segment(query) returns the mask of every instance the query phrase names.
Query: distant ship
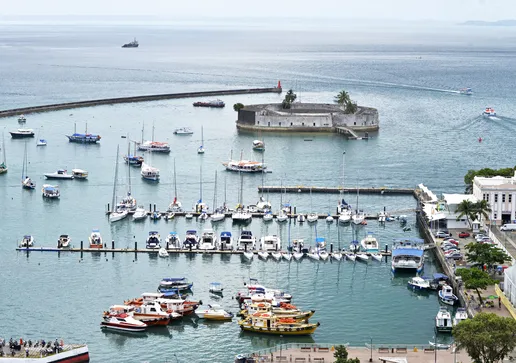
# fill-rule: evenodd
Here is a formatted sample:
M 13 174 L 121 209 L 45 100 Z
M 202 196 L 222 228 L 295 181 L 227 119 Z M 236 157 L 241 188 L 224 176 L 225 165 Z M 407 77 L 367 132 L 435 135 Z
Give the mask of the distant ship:
M 123 45 L 122 48 L 136 48 L 140 45 L 139 44 L 135 37 L 134 40 L 131 42 Z
M 193 106 L 198 107 L 206 107 L 221 108 L 225 107 L 225 103 L 221 100 L 217 99 L 218 100 L 214 100 L 206 102 L 195 102 L 194 101 Z

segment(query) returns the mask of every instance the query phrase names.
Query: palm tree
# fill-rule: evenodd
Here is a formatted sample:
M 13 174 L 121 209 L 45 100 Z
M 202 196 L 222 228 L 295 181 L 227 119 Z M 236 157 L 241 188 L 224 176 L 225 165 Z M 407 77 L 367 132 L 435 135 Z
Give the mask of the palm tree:
M 480 223 L 482 220 L 482 218 L 489 220 L 490 218 L 491 209 L 487 201 L 485 200 L 480 200 L 474 204 L 474 209 L 475 215 L 480 217 Z
M 335 102 L 342 106 L 346 105 L 351 101 L 350 98 L 349 94 L 344 90 L 343 90 L 336 95 L 338 96 L 335 96 Z
M 469 226 L 471 229 L 471 219 L 475 219 L 476 214 L 475 203 L 471 202 L 471 201 L 466 199 L 461 202 L 457 207 L 456 212 L 459 213 L 457 217 L 457 221 L 458 220 L 465 216 Z
M 291 108 L 291 104 L 296 100 L 297 96 L 293 91 L 291 88 L 286 94 L 284 99 L 282 103 L 282 108 L 285 109 L 289 109 Z

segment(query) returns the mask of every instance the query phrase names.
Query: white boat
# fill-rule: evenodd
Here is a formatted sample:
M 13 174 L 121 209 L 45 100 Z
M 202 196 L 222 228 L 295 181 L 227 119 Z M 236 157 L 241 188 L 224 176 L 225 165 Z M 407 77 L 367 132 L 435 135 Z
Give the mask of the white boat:
M 156 231 L 150 231 L 146 240 L 146 248 L 149 249 L 158 249 L 160 248 L 161 238 L 158 232 Z
M 243 255 L 247 260 L 252 260 L 254 255 L 254 253 L 252 252 L 244 252 Z
M 208 216 L 207 212 L 203 211 L 199 216 L 199 220 L 202 222 L 207 221 L 205 220 L 209 219 L 209 214 Z
M 74 178 L 74 176 L 70 174 L 67 173 L 67 170 L 63 169 L 60 169 L 53 173 L 47 173 L 43 175 L 48 179 L 57 179 L 70 180 Z
M 33 247 L 34 241 L 34 239 L 32 235 L 24 235 L 22 241 L 20 242 L 19 247 L 23 247 L 25 248 L 29 247 Z
M 422 278 L 418 276 L 414 277 L 413 277 L 408 281 L 407 285 L 414 290 L 426 290 L 430 289 L 430 281 Z
M 353 240 L 349 246 L 349 251 L 353 253 L 355 253 L 359 251 L 360 250 L 360 246 L 358 241 L 357 240 Z
M 128 211 L 126 210 L 115 210 L 109 214 L 109 222 L 113 223 L 114 222 L 119 221 L 127 217 L 128 215 Z
M 264 151 L 265 149 L 265 143 L 263 141 L 259 140 L 254 140 L 253 143 L 253 147 L 252 145 L 253 150 L 260 151 Z
M 297 217 L 297 221 L 298 223 L 302 223 L 305 222 L 306 218 L 304 214 L 298 214 Z
M 47 146 L 47 141 L 44 139 L 38 139 L 37 142 L 37 144 L 35 145 L 40 146 Z
M 343 209 L 340 213 L 338 218 L 338 222 L 341 224 L 347 224 L 351 222 L 352 213 L 350 209 Z
M 301 260 L 304 256 L 304 253 L 300 252 L 296 252 L 292 254 L 293 258 L 297 261 Z
M 189 212 L 185 214 L 185 218 L 188 219 L 193 219 L 194 216 L 193 213 Z
M 180 237 L 178 236 L 176 232 L 170 232 L 167 237 L 165 241 L 166 243 L 166 249 L 169 250 L 178 250 L 182 249 L 182 245 Z
M 141 175 L 143 179 L 154 181 L 159 181 L 160 177 L 160 170 L 157 168 L 151 166 L 143 162 L 141 168 Z
M 448 344 L 445 344 L 437 343 L 429 341 L 429 345 L 436 348 L 436 349 L 441 350 L 446 350 L 450 348 L 452 346 Z
M 258 257 L 264 260 L 267 260 L 269 256 L 269 253 L 266 251 L 259 251 L 258 253 Z
M 244 222 L 242 223 L 250 222 L 252 219 L 252 214 L 247 210 L 242 207 L 244 206 L 239 205 L 236 210 L 232 213 L 231 217 L 234 222 Z
M 71 238 L 67 235 L 63 234 L 62 236 L 61 234 L 58 240 L 57 248 L 69 248 L 70 246 Z
M 162 247 L 161 247 L 158 252 L 159 257 L 165 258 L 170 256 L 169 255 L 169 254 L 166 248 Z
M 466 88 L 461 88 L 459 91 L 460 94 L 467 95 L 472 95 L 472 89 L 468 87 Z
M 173 133 L 176 135 L 192 135 L 194 132 L 188 127 L 183 127 L 175 129 Z
M 147 216 L 147 212 L 142 205 L 136 208 L 136 209 L 132 216 L 134 221 L 137 221 L 145 219 Z
M 138 146 L 138 150 L 143 151 L 154 152 L 165 153 L 169 153 L 171 149 L 169 144 L 165 142 L 150 141 L 146 141 L 144 142 L 139 144 Z
M 222 294 L 224 289 L 222 284 L 218 282 L 211 282 L 209 286 L 209 292 L 216 294 Z
M 12 138 L 21 138 L 34 137 L 34 131 L 31 129 L 17 129 L 17 131 L 12 131 L 8 132 L 10 133 Z
M 221 210 L 217 208 L 211 216 L 211 220 L 212 222 L 216 222 L 221 221 L 225 219 L 225 213 L 221 212 Z
M 233 250 L 233 242 L 232 233 L 227 231 L 223 231 L 225 232 L 221 232 L 219 240 L 220 242 L 220 249 L 223 250 Z
M 327 223 L 330 224 L 334 222 L 334 218 L 329 214 L 328 215 L 325 220 L 326 220 Z
M 357 259 L 361 261 L 367 262 L 368 260 L 369 262 L 369 256 L 367 254 L 359 252 L 355 254 Z
M 204 144 L 203 133 L 203 126 L 201 126 L 201 145 L 198 147 L 197 152 L 199 154 L 204 154 L 205 152 Z
M 338 252 L 333 252 L 335 253 L 332 253 L 331 257 L 336 260 L 339 261 L 341 260 L 343 256 L 342 253 Z
M 381 211 L 378 215 L 378 220 L 381 224 L 382 223 L 386 222 L 386 213 L 383 211 Z
M 266 212 L 263 217 L 263 221 L 266 222 L 271 222 L 273 219 L 273 214 L 270 212 Z
M 251 231 L 246 230 L 242 230 L 239 238 L 238 241 L 237 249 L 239 250 L 252 251 L 257 248 L 256 247 L 256 238 L 253 236 Z
M 265 172 L 267 167 L 263 162 L 252 161 L 243 159 L 243 153 L 241 151 L 240 160 L 233 160 L 231 155 L 229 161 L 222 163 L 226 169 L 226 170 L 231 171 L 246 173 Z
M 26 118 L 23 114 L 19 116 L 18 121 L 20 123 L 24 123 L 26 122 Z
M 88 175 L 88 172 L 84 170 L 80 169 L 72 169 L 72 176 L 77 179 L 87 179 Z
M 445 304 L 453 306 L 458 301 L 458 297 L 457 296 L 453 294 L 453 288 L 447 284 L 443 285 L 441 290 L 438 292 L 439 300 Z
M 345 252 L 346 259 L 348 259 L 352 261 L 355 261 L 356 259 L 356 255 L 353 253 L 348 253 L 350 252 L 346 253 Z
M 27 170 L 28 168 L 28 160 L 27 145 L 25 142 L 25 147 L 23 163 L 22 168 L 22 186 L 23 188 L 32 190 L 35 189 L 36 185 L 32 180 L 31 178 L 27 176 L 28 172 Z
M 260 249 L 264 251 L 277 251 L 281 250 L 281 240 L 279 236 L 275 235 L 268 235 L 270 236 L 265 236 L 260 239 Z
M 486 107 L 484 111 L 482 112 L 482 116 L 487 117 L 494 117 L 496 116 L 496 112 L 495 112 L 494 108 L 490 107 Z
M 446 307 L 441 307 L 436 316 L 435 321 L 435 327 L 438 332 L 451 333 L 453 327 L 451 314 L 447 309 Z
M 418 274 L 423 270 L 424 264 L 424 240 L 412 238 L 412 239 L 405 238 L 403 239 L 395 239 L 392 246 L 391 268 L 393 272 L 400 271 L 415 270 Z
M 195 312 L 197 316 L 201 319 L 219 321 L 231 321 L 233 317 L 233 313 L 227 312 L 218 305 L 216 304 L 212 304 L 208 305 L 209 309 L 199 309 Z
M 376 239 L 373 234 L 374 233 L 368 232 L 365 238 L 361 240 L 361 247 L 362 251 L 371 253 L 379 251 L 379 247 L 377 239 Z
M 282 253 L 279 251 L 275 251 L 277 252 L 272 252 L 271 255 L 274 260 L 279 261 L 282 259 Z
M 288 220 L 288 216 L 286 212 L 282 210 L 280 210 L 276 218 L 276 221 L 280 223 L 285 222 Z
M 308 253 L 307 254 L 308 258 L 315 260 L 320 260 L 320 256 L 318 252 L 319 251 L 313 250 L 312 250 Z
M 200 238 L 197 235 L 197 234 L 196 230 L 187 230 L 184 241 L 183 242 L 183 248 L 188 249 L 197 249 Z
M 459 323 L 468 319 L 468 316 L 467 312 L 465 308 L 458 308 L 455 313 L 453 320 L 453 326 L 455 326 L 459 324 Z
M 325 249 L 318 251 L 320 259 L 324 261 L 328 260 L 329 256 L 329 254 Z
M 370 254 L 372 258 L 373 259 L 377 261 L 382 261 L 383 257 L 384 256 L 380 253 L 378 252 L 374 252 Z
M 288 261 L 291 261 L 293 257 L 293 255 L 289 252 L 282 252 L 281 254 L 282 258 Z
M 315 213 L 309 213 L 306 218 L 306 220 L 310 223 L 314 223 L 318 221 L 318 215 Z
M 102 248 L 103 246 L 103 242 L 102 237 L 99 230 L 97 229 L 93 229 L 92 232 L 89 237 L 89 247 L 92 248 Z
M 217 237 L 214 232 L 210 229 L 207 229 L 202 233 L 198 249 L 201 250 L 216 250 L 218 246 Z
M 353 224 L 357 225 L 361 225 L 364 224 L 365 220 L 365 214 L 363 211 L 359 210 L 357 210 L 352 216 L 352 220 Z
M 57 185 L 53 185 L 45 184 L 42 187 L 42 193 L 43 197 L 51 199 L 56 199 L 60 197 L 60 193 L 59 188 Z
M 144 332 L 147 328 L 147 324 L 135 319 L 131 315 L 123 313 L 125 314 L 122 314 L 104 317 L 104 319 L 101 323 L 101 329 L 106 329 L 119 331 L 134 332 Z

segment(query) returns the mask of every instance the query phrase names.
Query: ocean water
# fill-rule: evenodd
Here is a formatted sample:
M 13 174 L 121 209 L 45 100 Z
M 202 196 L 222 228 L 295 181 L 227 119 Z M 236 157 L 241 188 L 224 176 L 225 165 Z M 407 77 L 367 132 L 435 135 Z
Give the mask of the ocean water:
M 237 133 L 233 103 L 281 102 L 281 95 L 270 94 L 223 97 L 227 108 L 218 110 L 192 108 L 192 99 L 118 105 L 27 115 L 27 125 L 49 141 L 47 147 L 36 147 L 36 139 L 27 141 L 29 165 L 28 172 L 38 186 L 32 193 L 20 187 L 25 140 L 11 140 L 8 131 L 19 127 L 15 117 L 0 119 L 4 133 L 9 173 L 0 176 L 0 259 L 2 282 L 0 336 L 56 339 L 89 343 L 93 362 L 178 361 L 229 362 L 235 354 L 287 342 L 337 342 L 361 345 L 372 337 L 375 343 L 425 343 L 433 338 L 433 319 L 438 308 L 436 295 L 416 296 L 405 287 L 409 276 L 392 277 L 388 263 L 337 263 L 241 261 L 240 256 L 172 256 L 167 260 L 141 255 L 21 253 L 13 250 L 24 234 L 34 234 L 38 246 L 54 246 L 60 233 L 69 233 L 75 246 L 86 240 L 92 228 L 100 228 L 105 241 L 114 240 L 118 247 L 142 245 L 149 230 L 158 230 L 164 238 L 171 230 L 184 236 L 186 230 L 212 228 L 209 223 L 182 220 L 136 223 L 126 220 L 110 225 L 104 213 L 112 198 L 117 145 L 125 153 L 128 140 L 140 140 L 143 126 L 148 140 L 154 127 L 155 139 L 171 143 L 171 155 L 144 155 L 151 164 L 161 169 L 162 180 L 156 185 L 141 180 L 139 170 L 119 164 L 118 197 L 126 192 L 129 182 L 138 203 L 164 210 L 173 198 L 173 164 L 176 160 L 178 197 L 187 209 L 201 197 L 212 207 L 214 196 L 232 206 L 238 203 L 239 175 L 224 171 L 221 163 L 232 153 L 267 162 L 272 173 L 243 177 L 243 203 L 255 203 L 259 197 L 257 186 L 266 185 L 413 187 L 422 182 L 436 192 L 463 192 L 463 176 L 470 168 L 513 166 L 511 136 L 516 130 L 516 107 L 513 102 L 515 32 L 461 27 L 428 28 L 420 26 L 371 27 L 288 23 L 218 23 L 53 25 L 17 23 L 0 23 L 0 109 L 97 98 L 174 92 L 272 86 L 280 79 L 284 88 L 293 88 L 302 102 L 332 102 L 335 94 L 345 88 L 358 103 L 378 108 L 382 127 L 369 141 L 349 141 L 337 135 Z M 280 338 L 241 333 L 236 323 L 209 324 L 189 319 L 139 337 L 100 332 L 101 312 L 113 304 L 155 289 L 164 276 L 186 276 L 194 281 L 194 298 L 207 303 L 216 301 L 207 292 L 210 281 L 224 282 L 227 292 L 218 303 L 234 313 L 238 309 L 232 297 L 251 276 L 263 283 L 290 291 L 299 307 L 318 310 L 312 319 L 322 324 L 310 338 Z M 346 200 L 372 214 L 384 209 L 409 214 L 410 232 L 404 232 L 397 221 L 380 228 L 375 220 L 356 231 L 319 221 L 317 227 L 291 225 L 290 236 L 310 242 L 323 235 L 335 247 L 346 247 L 351 240 L 374 231 L 383 246 L 396 237 L 418 237 L 414 214 L 415 200 L 408 196 L 346 194 Z M 334 212 L 339 195 L 265 194 L 276 210 L 282 200 L 291 202 L 300 211 Z M 90 171 L 88 181 L 59 181 L 62 196 L 59 201 L 43 200 L 39 191 L 46 173 L 76 167 Z M 100 145 L 69 144 L 64 134 L 82 130 L 87 122 L 88 131 L 102 135 Z M 254 220 L 249 227 L 255 235 L 278 234 L 288 245 L 288 227 Z M 268 148 L 263 155 L 250 150 L 254 138 L 263 138 Z M 241 229 L 228 221 L 213 227 L 218 234 L 227 229 L 237 236 Z M 184 138 L 171 134 L 179 126 L 192 126 L 195 134 Z M 479 115 L 487 105 L 494 107 L 499 115 L 489 120 Z M 205 156 L 197 155 L 201 125 L 204 130 Z M 136 36 L 141 44 L 139 49 L 119 48 Z M 427 256 L 425 275 L 437 270 L 431 255 Z M 474 94 L 467 97 L 456 92 L 460 87 L 473 87 Z

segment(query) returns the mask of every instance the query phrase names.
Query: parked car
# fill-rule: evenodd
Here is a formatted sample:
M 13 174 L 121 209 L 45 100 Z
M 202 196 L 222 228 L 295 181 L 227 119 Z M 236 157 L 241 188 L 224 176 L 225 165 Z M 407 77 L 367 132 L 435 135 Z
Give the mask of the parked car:
M 446 238 L 442 241 L 444 242 L 448 242 L 451 243 L 455 245 L 458 245 L 459 243 L 460 242 L 452 238 Z
M 458 248 L 458 245 L 451 242 L 445 241 L 447 242 L 443 242 L 441 245 L 441 247 L 453 247 Z
M 479 240 L 478 243 L 493 243 L 493 241 L 488 237 L 483 238 L 480 242 Z
M 451 233 L 450 233 L 447 231 L 437 231 L 434 236 L 437 238 L 444 238 L 451 237 Z
M 449 246 L 445 247 L 442 247 L 442 249 L 445 253 L 451 251 L 460 251 L 458 247 L 454 246 Z
M 470 237 L 470 233 L 465 231 L 461 231 L 458 235 L 459 238 L 465 238 Z
M 463 258 L 462 254 L 459 252 L 461 251 L 453 250 L 446 253 L 445 254 L 445 258 L 453 259 L 455 260 L 459 260 Z
M 483 234 L 478 234 L 475 236 L 475 240 L 478 242 L 481 242 L 483 238 L 487 238 L 489 237 Z

